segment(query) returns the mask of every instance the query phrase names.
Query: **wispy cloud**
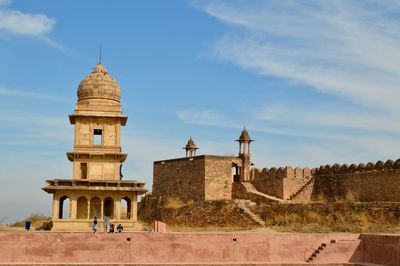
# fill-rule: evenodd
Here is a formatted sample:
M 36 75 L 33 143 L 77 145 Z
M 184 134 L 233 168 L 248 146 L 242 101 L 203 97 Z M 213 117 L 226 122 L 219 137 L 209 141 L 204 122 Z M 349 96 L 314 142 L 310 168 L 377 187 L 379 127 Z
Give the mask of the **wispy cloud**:
M 8 33 L 20 35 L 24 35 L 35 36 L 45 34 L 51 32 L 55 24 L 55 20 L 54 19 L 42 14 L 34 14 L 24 13 L 20 11 L 8 8 L 12 1 L 2 1 L 0 4 L 0 30 Z
M 368 112 L 352 107 L 336 107 L 306 106 L 299 106 L 280 104 L 271 104 L 261 108 L 252 114 L 256 120 L 270 121 L 280 123 L 290 123 L 295 126 L 301 125 L 305 125 L 309 127 L 323 127 L 327 130 L 334 128 L 343 129 L 356 129 L 382 132 L 400 134 L 400 125 L 397 123 L 392 123 L 398 118 L 395 114 L 382 111 L 383 110 L 376 110 Z
M 192 124 L 206 125 L 227 126 L 228 124 L 226 120 L 225 119 L 223 114 L 213 110 L 181 110 L 177 112 L 177 114 L 178 118 L 183 121 Z
M 61 52 L 66 53 L 66 48 L 62 45 L 49 37 L 48 38 L 48 34 L 52 32 L 56 23 L 55 19 L 48 16 L 44 14 L 37 14 L 25 13 L 11 8 L 12 0 L 0 0 L 0 35 L 13 36 L 21 36 L 32 37 L 37 38 L 48 44 Z
M 253 113 L 254 128 L 269 130 L 269 122 L 273 123 L 275 130 L 284 134 L 288 131 L 299 135 L 308 134 L 315 137 L 324 137 L 342 139 L 371 141 L 368 145 L 377 144 L 377 139 L 363 138 L 351 131 L 329 132 L 333 128 L 351 130 L 355 129 L 364 130 L 364 134 L 381 131 L 380 138 L 384 138 L 389 134 L 400 134 L 400 128 L 397 121 L 400 114 L 400 106 L 398 102 L 400 95 L 400 49 L 400 34 L 397 29 L 400 25 L 400 1 L 385 2 L 371 0 L 367 1 L 217 1 L 202 2 L 197 6 L 208 14 L 228 25 L 227 32 L 215 43 L 214 55 L 218 58 L 228 61 L 246 70 L 280 78 L 285 82 L 294 83 L 300 89 L 311 88 L 328 96 L 333 96 L 328 108 L 317 100 L 317 96 L 314 104 L 310 105 L 310 101 L 304 102 L 299 97 L 297 106 L 290 102 L 269 100 L 270 104 L 263 106 L 254 106 Z M 337 104 L 337 99 L 347 103 Z
M 4 135 L 0 141 L 0 146 L 30 145 L 30 146 L 53 145 L 56 143 L 60 144 L 71 140 L 73 136 L 73 127 L 69 126 L 68 119 L 66 116 L 49 115 L 48 113 L 36 113 L 13 110 L 4 110 L 0 112 L 0 122 L 3 126 L 3 133 Z M 7 132 L 11 128 L 13 134 L 7 134 Z
M 398 48 L 400 44 L 400 35 L 396 29 L 400 26 L 398 3 L 389 5 L 374 1 L 306 1 L 271 1 L 239 2 L 217 1 L 203 6 L 204 11 L 226 23 L 243 29 L 245 33 L 229 34 L 220 39 L 216 45 L 215 51 L 218 56 L 242 67 L 267 75 L 275 76 L 303 83 L 324 92 L 350 98 L 355 102 L 362 102 L 400 112 L 397 100 L 400 96 L 400 81 L 398 77 L 400 73 L 400 52 Z
M 64 101 L 68 100 L 66 98 L 54 95 L 47 94 L 34 92 L 32 91 L 21 90 L 11 89 L 3 87 L 0 87 L 0 95 L 19 96 L 24 97 L 28 97 L 33 98 L 47 100 L 60 101 Z

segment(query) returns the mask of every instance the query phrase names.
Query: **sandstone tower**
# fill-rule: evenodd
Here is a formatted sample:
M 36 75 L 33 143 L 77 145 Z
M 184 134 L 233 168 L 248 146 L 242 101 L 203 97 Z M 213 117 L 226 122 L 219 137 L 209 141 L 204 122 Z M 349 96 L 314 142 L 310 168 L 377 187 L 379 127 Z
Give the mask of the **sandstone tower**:
M 251 168 L 250 153 L 250 143 L 253 141 L 249 135 L 249 134 L 245 127 L 244 127 L 238 140 L 235 140 L 239 142 L 239 156 L 242 160 L 242 167 L 240 175 L 241 179 L 240 182 L 246 181 L 250 181 L 250 172 Z
M 67 152 L 67 157 L 73 164 L 73 172 L 72 179 L 61 179 L 47 180 L 47 186 L 42 189 L 53 195 L 53 211 L 52 218 L 54 230 L 89 230 L 93 219 L 96 216 L 101 224 L 105 216 L 109 217 L 110 221 L 117 224 L 122 223 L 126 229 L 134 229 L 137 224 L 137 195 L 145 193 L 144 183 L 135 181 L 122 181 L 121 165 L 127 159 L 127 154 L 121 152 L 121 126 L 125 126 L 128 118 L 122 114 L 120 101 L 121 91 L 117 82 L 107 72 L 103 65 L 98 63 L 92 72 L 80 82 L 77 93 L 78 99 L 74 114 L 69 116 L 70 124 L 75 125 L 74 144 L 73 152 Z M 70 209 L 68 217 L 63 217 L 63 208 L 67 199 L 69 199 Z M 122 202 L 125 206 L 121 207 Z
M 198 201 L 221 200 L 233 200 L 235 192 L 234 190 L 235 184 L 251 181 L 251 164 L 250 143 L 253 141 L 249 135 L 248 131 L 244 128 L 241 133 L 238 140 L 239 144 L 239 156 L 197 155 L 195 153 L 198 148 L 191 137 L 184 148 L 187 155 L 183 158 L 177 158 L 153 162 L 153 186 L 152 195 L 163 200 L 170 198 L 178 198 L 185 202 L 191 200 Z

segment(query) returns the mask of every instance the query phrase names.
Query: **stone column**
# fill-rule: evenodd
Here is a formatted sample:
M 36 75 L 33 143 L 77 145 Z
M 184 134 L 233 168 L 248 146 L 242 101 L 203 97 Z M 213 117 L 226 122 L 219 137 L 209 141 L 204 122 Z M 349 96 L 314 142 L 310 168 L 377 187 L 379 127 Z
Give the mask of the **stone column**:
M 52 220 L 56 220 L 59 219 L 59 199 L 56 194 L 56 193 L 53 194 L 53 198 L 52 215 Z
M 74 221 L 77 217 L 77 199 L 75 198 L 70 198 L 71 207 L 70 210 L 70 219 L 74 219 Z
M 135 194 L 131 199 L 131 220 L 135 222 L 137 222 L 137 197 Z
M 87 200 L 87 219 L 91 219 L 90 214 L 90 200 L 91 199 Z
M 102 199 L 101 202 L 101 212 L 100 219 L 104 219 L 104 199 Z
M 115 202 L 115 219 L 119 219 L 118 220 L 122 218 L 120 218 L 121 214 L 121 200 L 117 198 L 117 200 Z

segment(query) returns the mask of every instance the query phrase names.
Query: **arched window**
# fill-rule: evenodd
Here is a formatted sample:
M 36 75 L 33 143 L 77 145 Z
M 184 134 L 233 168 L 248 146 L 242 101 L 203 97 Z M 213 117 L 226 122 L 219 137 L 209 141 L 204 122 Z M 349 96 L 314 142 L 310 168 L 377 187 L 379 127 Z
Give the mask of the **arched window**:
M 104 216 L 107 216 L 111 219 L 115 218 L 114 217 L 114 200 L 110 197 L 106 197 L 104 201 Z
M 121 199 L 121 219 L 130 219 L 131 217 L 131 199 L 128 197 L 123 197 L 125 198 Z
M 70 200 L 68 196 L 65 195 L 61 197 L 59 201 L 59 219 L 69 219 L 70 217 Z
M 93 219 L 95 217 L 100 218 L 101 214 L 101 200 L 97 197 L 95 197 L 90 200 L 90 219 Z
M 82 196 L 83 197 L 79 197 L 77 201 L 77 219 L 88 219 L 87 215 L 88 211 L 88 205 L 87 200 L 86 198 Z

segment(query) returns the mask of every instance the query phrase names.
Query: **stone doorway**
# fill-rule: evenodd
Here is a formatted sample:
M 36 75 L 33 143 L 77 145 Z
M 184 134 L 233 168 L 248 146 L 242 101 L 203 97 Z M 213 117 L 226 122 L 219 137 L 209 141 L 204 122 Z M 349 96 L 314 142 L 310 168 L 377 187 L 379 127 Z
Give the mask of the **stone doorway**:
M 104 216 L 107 216 L 111 219 L 115 218 L 114 217 L 114 200 L 110 197 L 106 197 L 104 201 Z

